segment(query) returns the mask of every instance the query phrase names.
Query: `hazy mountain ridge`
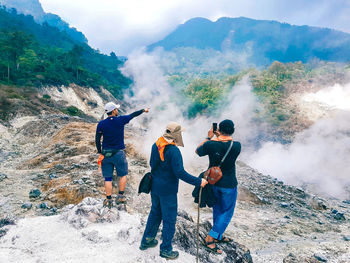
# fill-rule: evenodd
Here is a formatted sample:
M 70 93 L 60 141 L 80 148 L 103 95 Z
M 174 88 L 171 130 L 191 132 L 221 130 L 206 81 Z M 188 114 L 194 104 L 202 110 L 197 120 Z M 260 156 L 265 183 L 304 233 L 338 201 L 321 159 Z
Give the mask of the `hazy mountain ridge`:
M 46 23 L 52 26 L 56 27 L 62 31 L 64 31 L 71 37 L 75 40 L 82 43 L 87 43 L 88 41 L 84 34 L 76 29 L 77 28 L 70 27 L 68 23 L 63 20 L 57 15 L 50 13 L 46 13 L 43 9 L 39 0 L 0 0 L 0 6 L 3 5 L 9 9 L 13 8 L 17 10 L 17 12 L 22 14 L 29 15 L 33 16 L 34 20 L 41 24 Z
M 316 59 L 339 62 L 346 62 L 350 60 L 350 34 L 335 30 L 308 26 L 297 26 L 273 21 L 249 19 L 244 17 L 234 18 L 223 17 L 214 22 L 204 18 L 193 18 L 181 25 L 174 31 L 163 39 L 149 46 L 147 50 L 152 50 L 158 47 L 162 47 L 167 51 L 173 51 L 177 48 L 183 48 L 190 47 L 200 49 L 211 49 L 224 52 L 231 51 L 240 53 L 245 52 L 249 53 L 248 61 L 258 65 L 266 65 L 276 60 L 282 62 L 290 62 L 299 61 L 306 62 L 312 59 Z

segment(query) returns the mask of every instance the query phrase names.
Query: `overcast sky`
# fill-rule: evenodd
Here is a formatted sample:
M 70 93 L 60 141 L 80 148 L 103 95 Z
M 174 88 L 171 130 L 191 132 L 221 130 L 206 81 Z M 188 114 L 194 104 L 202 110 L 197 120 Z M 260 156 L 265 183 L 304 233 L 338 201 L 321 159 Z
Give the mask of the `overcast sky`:
M 113 51 L 118 55 L 127 55 L 135 48 L 150 44 L 163 38 L 172 31 L 180 24 L 194 17 L 205 17 L 214 21 L 223 16 L 230 17 L 238 17 L 243 16 L 256 19 L 276 20 L 297 25 L 308 25 L 333 28 L 350 33 L 350 0 L 243 0 L 123 0 L 40 0 L 45 11 L 57 14 L 70 24 L 86 35 L 91 46 L 100 50 L 105 53 Z

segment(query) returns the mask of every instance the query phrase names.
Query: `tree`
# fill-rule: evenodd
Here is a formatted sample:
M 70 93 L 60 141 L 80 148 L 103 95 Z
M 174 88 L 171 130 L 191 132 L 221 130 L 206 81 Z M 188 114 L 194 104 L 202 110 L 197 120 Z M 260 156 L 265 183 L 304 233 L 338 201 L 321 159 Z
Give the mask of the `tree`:
M 224 90 L 218 81 L 207 79 L 196 79 L 188 85 L 185 90 L 185 94 L 191 99 L 193 104 L 191 108 L 190 107 L 189 112 L 190 117 L 194 116 L 198 113 L 202 112 L 206 110 L 212 111 L 211 110 L 215 109 L 216 105 L 223 94 Z
M 29 75 L 34 73 L 39 64 L 39 60 L 37 55 L 34 50 L 30 49 L 26 49 L 23 54 L 19 57 L 18 62 L 19 66 L 20 64 L 20 69 L 24 74 Z
M 83 47 L 75 44 L 71 51 L 68 52 L 68 59 L 69 67 L 75 72 L 76 78 L 76 80 L 79 80 L 79 70 L 82 71 L 83 69 L 82 64 L 81 66 L 82 62 Z
M 26 48 L 28 48 L 33 41 L 33 37 L 28 35 L 21 31 L 17 31 L 9 32 L 3 31 L 1 35 L 0 42 L 0 50 L 7 63 L 8 75 L 7 73 L 8 83 L 10 80 L 10 70 L 11 66 L 15 70 L 19 70 L 19 58 L 24 52 Z

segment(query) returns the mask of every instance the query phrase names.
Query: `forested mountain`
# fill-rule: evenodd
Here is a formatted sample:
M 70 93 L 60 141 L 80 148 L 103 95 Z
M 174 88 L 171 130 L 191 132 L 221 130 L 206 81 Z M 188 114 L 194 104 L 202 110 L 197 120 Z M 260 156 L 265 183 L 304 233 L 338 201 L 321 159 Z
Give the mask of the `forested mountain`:
M 47 23 L 39 24 L 35 22 L 32 16 L 28 15 L 19 14 L 14 10 L 9 11 L 3 7 L 0 10 L 0 82 L 12 84 L 34 86 L 50 84 L 51 85 L 66 85 L 73 83 L 84 86 L 98 87 L 102 85 L 111 91 L 114 95 L 118 96 L 122 94 L 122 89 L 128 86 L 130 81 L 121 74 L 118 68 L 123 62 L 119 60 L 115 54 L 111 52 L 110 56 L 104 55 L 93 49 L 84 42 L 79 41 L 73 38 L 65 31 L 61 31 L 57 27 L 51 26 Z
M 281 23 L 274 21 L 255 20 L 243 17 L 237 18 L 231 18 L 223 17 L 214 22 L 204 18 L 194 18 L 181 25 L 173 32 L 160 41 L 149 46 L 148 49 L 152 50 L 157 47 L 162 47 L 168 51 L 173 51 L 179 48 L 194 48 L 202 50 L 209 49 L 220 51 L 232 51 L 247 54 L 248 61 L 258 65 L 267 65 L 274 61 L 287 62 L 292 62 L 299 61 L 306 62 L 314 58 L 327 61 L 344 62 L 350 61 L 350 34 L 330 29 L 305 26 L 296 26 L 285 23 Z
M 61 31 L 65 31 L 70 37 L 79 42 L 87 43 L 87 40 L 85 36 L 74 28 L 70 27 L 69 24 L 64 21 L 58 16 L 54 14 L 50 13 L 45 13 L 43 9 L 39 0 L 0 0 L 0 5 L 4 6 L 8 9 L 14 8 L 19 14 L 29 15 L 33 16 L 34 20 L 40 24 L 46 23 L 52 26 L 57 27 Z

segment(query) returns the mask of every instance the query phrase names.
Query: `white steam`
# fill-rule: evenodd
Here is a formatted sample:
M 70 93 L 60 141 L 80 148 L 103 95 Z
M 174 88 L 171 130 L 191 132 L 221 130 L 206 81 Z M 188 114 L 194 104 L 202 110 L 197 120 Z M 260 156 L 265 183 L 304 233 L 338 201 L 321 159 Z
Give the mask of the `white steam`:
M 265 128 L 254 122 L 255 110 L 260 108 L 259 102 L 253 93 L 248 78 L 244 78 L 234 86 L 231 92 L 227 97 L 228 104 L 223 105 L 221 110 L 216 117 L 199 117 L 189 120 L 183 115 L 188 106 L 186 101 L 181 101 L 176 90 L 169 85 L 162 66 L 167 63 L 166 57 L 158 57 L 159 53 L 147 54 L 140 51 L 131 55 L 122 72 L 134 79 L 134 96 L 127 99 L 138 109 L 144 107 L 151 107 L 150 113 L 132 121 L 132 123 L 143 127 L 145 131 L 142 142 L 137 141 L 135 145 L 140 145 L 140 150 L 148 159 L 152 144 L 163 134 L 166 124 L 171 121 L 176 121 L 187 129 L 183 134 L 185 147 L 181 149 L 186 169 L 193 173 L 197 173 L 204 169 L 208 162 L 207 158 L 198 158 L 194 152 L 197 146 L 206 136 L 213 122 L 219 122 L 226 118 L 234 121 L 236 129 L 234 137 L 242 143 L 242 151 L 241 158 L 253 167 L 264 173 L 269 174 L 290 184 L 298 185 L 307 184 L 314 184 L 316 189 L 332 196 L 342 197 L 346 195 L 345 188 L 350 185 L 350 127 L 349 92 L 350 84 L 343 86 L 337 85 L 306 96 L 304 100 L 320 103 L 327 103 L 329 109 L 332 109 L 333 115 L 323 119 L 319 119 L 312 127 L 297 134 L 294 141 L 288 145 L 270 142 L 265 143 L 256 151 L 252 150 L 260 133 Z M 169 65 L 175 62 L 169 59 Z
M 329 107 L 344 110 L 350 110 L 350 82 L 348 85 L 342 86 L 338 84 L 335 85 L 331 87 L 324 89 L 321 90 L 315 93 L 311 93 L 306 95 L 304 98 L 305 101 L 313 102 L 317 102 Z
M 249 81 L 248 76 L 245 76 L 239 83 L 235 85 L 232 91 L 227 98 L 228 98 L 229 104 L 222 107 L 220 116 L 219 120 L 230 119 L 235 123 L 235 132 L 234 137 L 238 139 L 242 144 L 246 145 L 252 143 L 252 139 L 253 140 L 258 137 L 260 127 L 253 121 L 253 119 L 256 109 L 260 108 L 260 105 L 256 97 L 252 91 L 252 87 Z
M 270 142 L 266 143 L 256 152 L 252 154 L 248 160 L 250 165 L 264 173 L 269 174 L 291 184 L 300 185 L 305 183 L 315 185 L 317 189 L 325 194 L 340 198 L 348 198 L 350 194 L 345 191 L 350 184 L 350 110 L 349 106 L 350 99 L 349 92 L 350 84 L 344 86 L 336 85 L 332 87 L 323 89 L 314 94 L 308 94 L 305 98 L 310 100 L 325 104 L 332 109 L 337 108 L 342 110 L 335 111 L 334 115 L 319 120 L 308 129 L 301 132 L 296 136 L 294 141 L 289 145 L 285 145 Z
M 142 123 L 142 118 L 138 118 L 132 121 L 146 128 L 145 134 L 141 143 L 140 151 L 146 156 L 149 156 L 151 147 L 158 137 L 162 135 L 168 122 L 175 121 L 181 124 L 186 130 L 183 134 L 185 147 L 180 149 L 182 150 L 185 166 L 195 172 L 200 171 L 196 168 L 204 169 L 208 162 L 207 158 L 200 158 L 195 155 L 195 148 L 207 137 L 207 133 L 213 122 L 219 122 L 225 118 L 233 120 L 239 128 L 237 134 L 242 141 L 254 135 L 251 120 L 257 102 L 254 96 L 251 92 L 251 87 L 247 78 L 243 79 L 240 84 L 236 85 L 232 92 L 229 96 L 230 104 L 219 114 L 219 118 L 213 117 L 209 118 L 203 117 L 199 117 L 190 120 L 184 117 L 184 112 L 187 107 L 186 102 L 180 99 L 177 93 L 170 86 L 162 72 L 162 65 L 166 64 L 165 58 L 154 54 L 152 55 L 139 51 L 130 56 L 122 70 L 125 75 L 133 78 L 134 82 L 134 96 L 128 99 L 134 105 L 136 109 L 144 107 L 150 107 L 150 112 L 148 116 L 147 123 Z M 173 63 L 173 60 L 169 60 L 169 64 Z

